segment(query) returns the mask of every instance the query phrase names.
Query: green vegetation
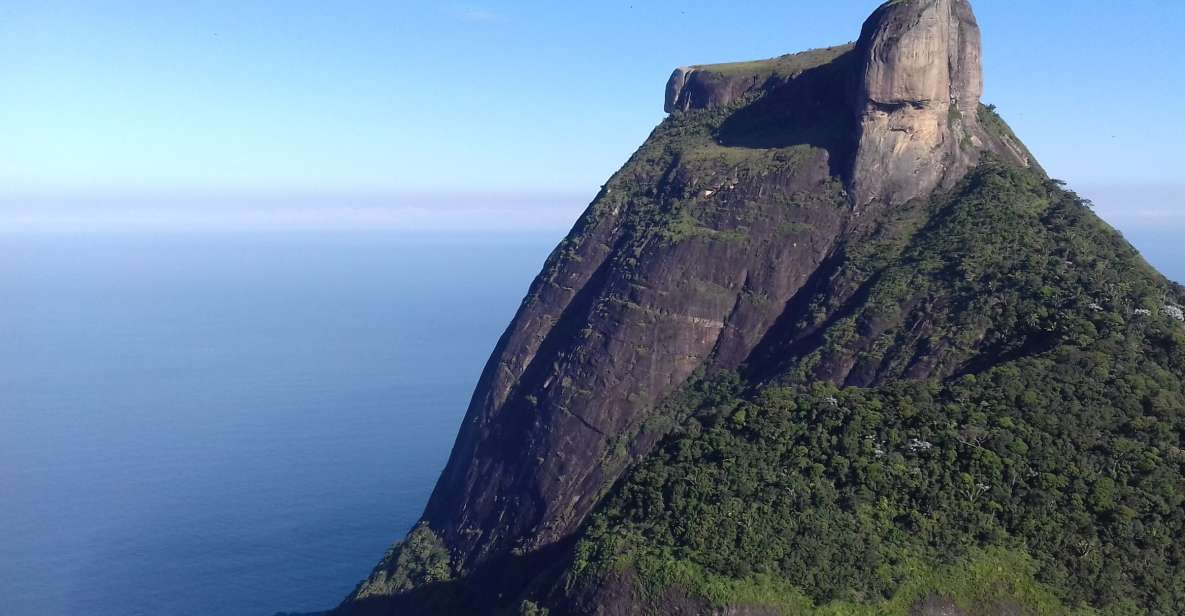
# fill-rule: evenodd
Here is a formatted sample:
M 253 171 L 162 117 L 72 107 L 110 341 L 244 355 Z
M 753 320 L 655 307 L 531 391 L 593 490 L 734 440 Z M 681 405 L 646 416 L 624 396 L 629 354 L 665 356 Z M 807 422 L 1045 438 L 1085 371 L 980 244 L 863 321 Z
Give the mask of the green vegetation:
M 694 240 L 744 245 L 748 240 L 751 227 L 794 228 L 802 222 L 788 219 L 790 207 L 834 209 L 845 205 L 842 182 L 834 180 L 809 193 L 779 192 L 778 184 L 772 184 L 760 203 L 748 202 L 745 208 L 731 202 L 737 186 L 753 186 L 772 176 L 790 176 L 828 156 L 824 148 L 802 138 L 787 138 L 780 147 L 756 147 L 728 142 L 724 124 L 766 95 L 758 92 L 729 106 L 672 115 L 665 119 L 606 185 L 567 239 L 558 248 L 544 272 L 560 271 L 565 260 L 576 259 L 577 248 L 605 215 L 621 216 L 619 239 L 625 256 L 615 265 L 625 270 L 635 269 L 644 252 L 651 246 L 676 244 Z M 845 53 L 850 45 L 777 59 L 781 67 L 813 68 Z M 844 129 L 811 121 L 812 129 L 842 133 Z
M 695 237 L 707 238 L 727 242 L 744 242 L 747 236 L 742 230 L 729 230 L 721 231 L 704 225 L 696 219 L 689 209 L 684 208 L 675 211 L 671 219 L 666 226 L 658 230 L 659 235 L 668 243 L 677 243 Z
M 991 365 L 1002 359 L 1053 347 L 1060 341 L 1084 344 L 1097 340 L 1128 339 L 1142 325 L 1135 310 L 1161 308 L 1172 288 L 1112 229 L 1098 219 L 1078 196 L 1067 192 L 1037 172 L 988 161 L 951 193 L 903 208 L 881 235 L 848 244 L 846 261 L 829 286 L 818 292 L 799 329 L 824 328 L 825 345 L 810 349 L 811 356 L 794 358 L 789 382 L 806 383 L 820 373 L 815 367 L 854 357 L 860 370 L 875 375 L 877 381 L 917 375 L 916 357 L 927 355 L 938 361 L 932 372 L 948 372 L 967 362 L 965 369 Z M 868 331 L 883 337 L 884 347 L 870 347 Z M 857 292 L 863 297 L 859 305 L 850 303 Z M 1158 319 L 1156 326 L 1168 325 L 1168 320 Z
M 361 598 L 435 586 L 424 595 L 441 605 L 487 606 L 482 591 L 493 588 L 514 614 L 547 614 L 558 593 L 581 598 L 608 579 L 633 579 L 651 611 L 679 593 L 710 606 L 758 605 L 805 616 L 905 616 L 925 601 L 943 601 L 981 613 L 1056 614 L 1178 614 L 1185 611 L 1185 318 L 1185 290 L 1160 276 L 1077 196 L 1035 168 L 1018 168 L 989 158 L 950 191 L 883 211 L 859 212 L 812 282 L 790 301 L 778 346 L 735 371 L 697 376 L 664 401 L 636 394 L 628 402 L 653 409 L 645 421 L 623 430 L 599 461 L 609 478 L 632 466 L 623 480 L 599 486 L 600 507 L 587 521 L 571 554 L 559 559 L 563 580 L 541 579 L 535 562 L 468 573 L 450 583 L 449 554 L 427 526 L 418 527 L 359 591 Z M 785 179 L 842 160 L 850 119 L 833 113 L 826 88 L 757 94 L 726 107 L 675 114 L 665 120 L 606 186 L 544 270 L 554 275 L 605 217 L 614 221 L 611 272 L 625 283 L 606 303 L 646 312 L 629 291 L 647 289 L 641 270 L 655 250 L 685 250 L 700 257 L 729 252 L 799 241 L 849 204 L 833 167 L 830 180 L 795 194 Z M 848 51 L 848 46 L 765 62 L 701 67 L 722 74 L 774 75 L 811 69 Z M 1026 157 L 1027 152 L 992 106 L 979 108 L 978 119 L 990 134 Z M 703 301 L 724 301 L 733 289 L 691 277 L 681 283 Z M 744 289 L 743 300 L 764 305 L 774 301 L 760 289 Z M 594 329 L 572 330 L 595 346 Z M 972 110 L 951 108 L 952 121 Z M 647 445 L 668 434 L 649 455 Z
M 616 572 L 631 571 L 655 607 L 671 588 L 715 605 L 748 604 L 774 606 L 788 614 L 901 615 L 926 597 L 943 597 L 961 605 L 1001 603 L 1034 613 L 1177 614 L 1185 604 L 1185 359 L 1185 327 L 1174 316 L 1185 295 L 1146 264 L 1131 246 L 1089 210 L 1089 204 L 1034 168 L 1016 168 L 989 158 L 952 191 L 896 208 L 838 249 L 834 270 L 803 303 L 791 330 L 812 333 L 809 344 L 791 344 L 758 373 L 749 368 L 696 381 L 662 404 L 646 425 L 624 435 L 606 466 L 638 465 L 609 495 L 584 530 L 564 580 L 570 592 L 579 593 Z M 784 235 L 811 231 L 802 220 L 770 218 L 769 203 L 797 204 L 800 195 L 766 195 L 761 205 L 730 210 L 753 218 L 729 229 L 712 220 L 713 204 L 728 195 L 728 185 L 800 168 L 827 137 L 788 131 L 787 146 L 734 147 L 722 136 L 731 121 L 734 135 L 771 135 L 778 104 L 745 118 L 738 110 L 760 108 L 761 99 L 747 99 L 729 107 L 672 115 L 607 186 L 588 216 L 625 208 L 626 246 L 695 241 L 746 242 L 745 226 L 772 224 Z M 989 133 L 1028 155 L 993 107 L 979 107 L 978 119 Z M 674 428 L 655 453 L 639 461 L 628 449 L 639 433 L 663 434 Z M 807 207 L 840 207 L 842 187 L 838 185 Z
M 647 557 L 621 564 L 643 572 L 650 584 L 660 587 L 694 588 L 711 607 L 746 606 L 773 608 L 788 616 L 911 616 L 919 605 L 929 600 L 966 609 L 986 608 L 1019 609 L 1028 614 L 1090 616 L 1098 613 L 1090 608 L 1071 609 L 1064 606 L 1050 588 L 1035 579 L 1035 563 L 1023 553 L 997 549 L 971 551 L 966 557 L 950 565 L 908 563 L 903 565 L 903 577 L 907 580 L 891 598 L 873 603 L 857 601 L 833 601 L 819 607 L 796 586 L 783 577 L 759 573 L 741 579 L 713 574 L 691 561 Z
M 853 49 L 853 44 L 836 46 L 810 50 L 793 54 L 789 54 L 766 60 L 702 65 L 695 65 L 694 69 L 731 77 L 738 76 L 753 75 L 756 82 L 761 82 L 770 77 L 791 78 L 805 71 L 831 62 L 841 55 Z
M 1000 137 L 1006 137 L 1015 140 L 1015 136 L 999 114 L 995 105 L 981 106 L 978 111 L 978 119 L 981 125 L 990 133 Z
M 810 158 L 812 154 L 812 147 L 801 145 L 784 148 L 761 148 L 729 147 L 713 143 L 683 150 L 680 161 L 683 165 L 710 166 L 729 169 L 734 176 L 739 175 L 751 177 L 760 177 L 774 171 L 794 168 Z
M 386 596 L 449 581 L 452 576 L 448 551 L 440 540 L 426 524 L 421 523 L 401 542 L 391 548 L 371 576 L 356 592 L 356 599 L 363 600 L 371 596 Z
M 689 417 L 609 497 L 587 526 L 567 574 L 570 588 L 588 587 L 612 572 L 631 571 L 654 603 L 671 588 L 712 603 L 774 606 L 789 614 L 905 614 L 917 601 L 936 595 L 967 606 L 998 602 L 1036 613 L 1175 614 L 1185 603 L 1185 411 L 1185 328 L 1168 307 L 1182 305 L 1181 289 L 1156 273 L 1080 199 L 1038 173 L 988 161 L 951 193 L 905 207 L 877 231 L 847 247 L 842 263 L 799 327 L 820 331 L 824 345 L 784 363 L 776 379 L 749 380 L 743 372 L 710 378 L 676 415 Z M 819 380 L 821 366 L 843 365 L 845 357 L 871 369 L 872 387 L 837 387 Z M 917 378 L 916 357 L 935 357 L 941 379 Z
M 981 104 L 977 111 L 977 118 L 981 126 L 990 134 L 999 139 L 1001 143 L 1018 154 L 1031 165 L 1039 169 L 1039 165 L 1022 141 L 1018 138 L 999 114 L 995 105 L 989 105 L 985 106 Z

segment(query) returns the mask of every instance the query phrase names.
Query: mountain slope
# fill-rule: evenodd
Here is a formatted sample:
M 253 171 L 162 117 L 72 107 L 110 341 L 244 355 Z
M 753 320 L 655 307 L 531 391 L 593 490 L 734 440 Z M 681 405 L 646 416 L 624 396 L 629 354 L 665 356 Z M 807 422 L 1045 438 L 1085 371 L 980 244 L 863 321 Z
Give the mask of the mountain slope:
M 1085 606 L 1162 610 L 1182 603 L 1181 551 L 1165 539 L 1181 535 L 1182 479 L 1182 291 L 1154 271 L 1079 199 L 1045 176 L 996 112 L 980 105 L 979 30 L 966 0 L 892 0 L 873 13 L 856 44 L 750 63 L 684 67 L 667 84 L 668 117 L 607 185 L 548 260 L 482 375 L 456 445 L 420 524 L 337 611 L 341 613 L 492 613 L 502 610 L 617 613 L 835 609 L 943 610 L 961 602 L 986 614 Z
M 592 587 L 600 603 L 625 571 L 657 597 L 674 589 L 716 606 L 734 603 L 798 607 L 844 601 L 852 614 L 904 591 L 899 613 L 928 596 L 946 594 L 963 601 L 1006 600 L 1012 607 L 1060 613 L 1063 606 L 1100 606 L 1110 613 L 1176 613 L 1185 602 L 1185 549 L 1175 538 L 1185 535 L 1185 380 L 1185 332 L 1174 309 L 1182 300 L 1181 290 L 1167 283 L 1078 199 L 1037 174 L 988 164 L 976 171 L 951 194 L 934 198 L 933 213 L 896 260 L 875 273 L 848 325 L 833 325 L 835 353 L 851 357 L 850 343 L 889 307 L 925 305 L 930 347 L 983 338 L 989 344 L 945 379 L 896 379 L 872 388 L 841 387 L 808 377 L 817 356 L 794 357 L 769 379 L 754 381 L 743 373 L 716 379 L 717 391 L 626 480 L 590 522 L 567 575 L 570 588 Z M 986 565 L 1010 568 L 1006 576 L 982 575 L 973 584 L 957 585 Z

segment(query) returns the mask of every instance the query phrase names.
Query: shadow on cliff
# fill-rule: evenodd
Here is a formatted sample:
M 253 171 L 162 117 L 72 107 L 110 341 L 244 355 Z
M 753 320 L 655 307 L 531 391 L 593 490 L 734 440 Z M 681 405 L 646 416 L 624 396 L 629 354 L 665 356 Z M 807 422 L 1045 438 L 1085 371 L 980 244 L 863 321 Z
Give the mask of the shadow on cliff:
M 611 278 L 614 263 L 612 258 L 605 258 L 588 276 L 587 281 L 565 306 L 554 324 L 547 333 L 500 408 L 500 420 L 469 449 L 458 445 L 453 453 L 468 456 L 472 462 L 498 468 L 510 476 L 509 481 L 500 486 L 505 493 L 522 495 L 515 523 L 519 527 L 530 527 L 538 523 L 546 504 L 529 480 L 537 471 L 537 453 L 531 446 L 539 440 L 541 412 L 555 412 L 543 389 L 544 383 L 564 349 L 565 342 L 574 339 L 586 325 L 595 304 Z M 448 542 L 452 545 L 464 545 L 450 517 L 458 505 L 448 496 L 468 493 L 474 489 L 472 482 L 486 479 L 472 477 L 467 464 L 454 476 L 443 475 L 441 484 L 430 499 L 424 518 L 435 528 L 446 529 Z M 465 551 L 465 561 L 480 556 L 476 551 Z M 614 254 L 622 242 L 618 241 L 609 252 Z M 481 517 L 481 523 L 487 528 L 491 520 Z
M 788 300 L 782 313 L 755 346 L 746 359 L 741 370 L 748 378 L 758 381 L 768 380 L 779 374 L 796 359 L 819 347 L 828 328 L 843 317 L 852 314 L 868 293 L 866 284 L 839 309 L 827 317 L 825 323 L 804 329 L 801 324 L 808 316 L 815 298 L 826 291 L 832 279 L 842 268 L 845 262 L 845 253 L 841 250 L 824 261 L 795 295 Z
M 723 122 L 716 134 L 719 143 L 724 146 L 760 149 L 783 148 L 806 145 L 823 149 L 828 152 L 831 175 L 842 178 L 847 175 L 855 147 L 856 125 L 851 103 L 851 92 L 856 64 L 855 52 L 847 52 L 828 64 L 805 71 L 793 79 L 782 82 L 777 78 L 771 78 L 764 88 L 768 92 L 752 103 L 741 108 Z
M 472 615 L 507 616 L 519 614 L 520 601 L 532 590 L 548 589 L 558 580 L 570 558 L 573 540 L 566 540 L 525 555 L 507 554 L 488 560 L 464 577 L 418 587 L 406 593 L 392 597 L 376 597 L 345 604 L 324 614 L 324 616 L 431 616 L 461 614 Z

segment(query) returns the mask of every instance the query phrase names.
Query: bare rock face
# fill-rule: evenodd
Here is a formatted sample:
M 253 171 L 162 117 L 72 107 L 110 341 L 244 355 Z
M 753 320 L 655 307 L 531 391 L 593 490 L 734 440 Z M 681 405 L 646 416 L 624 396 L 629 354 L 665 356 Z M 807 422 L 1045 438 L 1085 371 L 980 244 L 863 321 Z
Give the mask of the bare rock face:
M 876 199 L 895 205 L 954 183 L 975 165 L 990 140 L 979 125 L 977 117 L 982 89 L 980 30 L 967 0 L 896 0 L 883 5 L 866 21 L 857 48 L 860 63 L 859 86 L 855 103 L 859 127 L 858 143 L 850 179 L 855 205 L 862 206 Z
M 857 60 L 852 63 L 852 93 L 843 104 L 857 120 L 852 149 L 844 176 L 854 206 L 862 208 L 873 201 L 895 206 L 938 189 L 950 188 L 988 152 L 1024 166 L 1031 164 L 1026 150 L 1008 136 L 986 130 L 980 123 L 982 82 L 980 30 L 968 0 L 891 0 L 880 7 L 865 23 L 854 51 Z M 815 67 L 832 62 L 854 48 L 850 45 L 815 50 L 762 61 L 678 67 L 667 82 L 664 110 L 671 114 L 728 106 L 756 92 L 771 92 Z
M 966 0 L 893 0 L 868 19 L 859 42 L 761 61 L 685 67 L 675 70 L 665 89 L 668 118 L 606 186 L 544 266 L 481 376 L 451 456 L 426 509 L 416 540 L 389 554 L 368 583 L 338 609 L 341 614 L 368 614 L 364 599 L 380 614 L 389 607 L 378 599 L 406 593 L 404 561 L 423 561 L 457 576 L 482 574 L 507 558 L 529 558 L 563 546 L 631 463 L 645 456 L 667 429 L 660 404 L 698 375 L 774 362 L 783 337 L 805 353 L 821 343 L 812 332 L 788 331 L 810 310 L 814 287 L 827 281 L 829 264 L 847 242 L 891 208 L 861 208 L 871 203 L 896 205 L 958 180 L 988 150 L 1020 161 L 1025 151 L 1007 133 L 980 128 L 979 30 Z M 854 357 L 821 362 L 819 379 L 867 386 L 880 378 L 874 369 L 853 371 Z M 925 336 L 923 324 L 904 323 L 910 332 Z
M 665 113 L 672 113 L 678 110 L 681 110 L 685 103 L 682 99 L 689 75 L 696 70 L 692 67 L 678 67 L 672 74 L 667 83 L 664 107 Z
M 830 250 L 847 215 L 843 207 L 787 207 L 805 195 L 823 191 L 829 178 L 826 154 L 816 150 L 767 176 L 732 175 L 733 169 L 692 160 L 694 152 L 661 171 L 675 196 L 664 197 L 663 207 L 695 208 L 699 227 L 683 238 L 628 240 L 621 229 L 636 225 L 633 211 L 642 207 L 623 177 L 616 177 L 544 268 L 482 376 L 452 456 L 424 516 L 454 553 L 454 564 L 469 565 L 509 549 L 535 551 L 571 534 L 625 467 L 615 448 L 636 456 L 646 452 L 658 436 L 641 427 L 659 401 L 704 367 L 732 368 L 741 363 Z M 747 228 L 743 242 L 737 229 L 742 211 L 765 222 Z M 771 299 L 754 298 L 754 289 L 759 289 Z M 833 186 L 831 202 L 843 202 Z M 754 205 L 764 195 L 769 205 Z
M 915 604 L 910 611 L 911 616 L 1029 616 L 1033 614 L 1032 610 L 1008 601 L 1001 601 L 967 607 L 961 607 L 949 598 L 938 596 L 930 596 Z
M 668 113 L 672 113 L 726 106 L 754 92 L 774 88 L 796 78 L 806 71 L 829 62 L 852 49 L 852 45 L 842 45 L 786 55 L 766 60 L 680 67 L 673 72 L 667 83 L 664 110 Z
M 668 82 L 664 110 L 669 113 L 697 108 L 708 108 L 726 105 L 761 85 L 753 75 L 736 75 L 728 76 L 694 67 L 681 67 L 675 70 Z

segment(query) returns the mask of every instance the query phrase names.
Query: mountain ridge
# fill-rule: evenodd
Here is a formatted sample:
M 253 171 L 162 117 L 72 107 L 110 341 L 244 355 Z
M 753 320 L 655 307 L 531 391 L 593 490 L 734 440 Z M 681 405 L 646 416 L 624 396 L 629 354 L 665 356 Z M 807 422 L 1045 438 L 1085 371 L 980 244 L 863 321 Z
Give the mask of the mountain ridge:
M 966 0 L 893 0 L 870 16 L 857 43 L 763 61 L 678 68 L 668 81 L 665 105 L 671 114 L 606 185 L 546 263 L 483 372 L 450 459 L 418 525 L 336 611 L 340 614 L 476 612 L 563 613 L 807 613 L 834 604 L 853 613 L 884 600 L 912 613 L 1025 613 L 1111 604 L 1138 597 L 1143 607 L 1170 605 L 1172 585 L 1182 583 L 1179 548 L 1137 551 L 1169 572 L 1168 595 L 1106 577 L 1128 597 L 1092 594 L 1070 579 L 1062 548 L 1006 516 L 1039 488 L 1007 466 L 1030 464 L 1008 444 L 1035 438 L 1076 447 L 1075 435 L 1047 427 L 1025 433 L 1037 416 L 1016 415 L 1017 400 L 966 385 L 966 379 L 1007 372 L 1019 362 L 1053 381 L 1060 362 L 1084 362 L 1089 352 L 1129 359 L 1106 375 L 1128 380 L 1137 365 L 1162 376 L 1155 386 L 1137 385 L 1158 437 L 1125 438 L 1154 454 L 1168 502 L 1181 503 L 1182 363 L 1181 290 L 1154 271 L 1080 199 L 1048 178 L 993 108 L 983 107 L 978 25 Z M 912 450 L 891 468 L 934 475 L 936 484 L 919 486 L 884 469 L 880 442 L 905 450 L 903 400 L 929 420 L 913 438 L 948 457 L 923 464 Z M 721 462 L 705 452 L 722 447 L 769 473 L 752 478 L 740 468 L 688 493 L 665 478 L 681 473 L 690 486 Z M 1118 421 L 1139 409 L 1081 384 L 1078 416 Z M 967 426 L 1000 434 L 999 471 L 961 443 Z M 984 425 L 955 402 L 965 386 L 1013 426 Z M 754 536 L 718 515 L 732 501 L 767 507 L 767 515 L 745 518 L 763 531 Z M 849 416 L 885 431 L 851 445 L 840 463 L 822 443 L 853 438 Z M 850 521 L 851 527 L 794 535 L 795 515 Z M 1015 588 L 1017 595 L 969 596 L 962 570 L 980 571 L 979 583 Z M 1145 486 L 1114 472 L 1112 492 L 1152 508 Z M 828 556 L 866 543 L 863 562 L 916 574 L 896 574 Z M 929 529 L 911 517 L 921 506 L 961 519 Z M 927 499 L 925 489 L 969 490 L 971 504 Z M 1178 515 L 1140 521 L 1144 529 L 1185 532 Z M 813 494 L 811 502 L 759 497 L 774 487 Z M 861 513 L 875 501 L 895 514 L 885 520 Z M 835 575 L 811 583 L 809 562 Z M 1024 574 L 1010 579 L 990 573 L 1003 564 Z M 1083 512 L 1109 523 L 1115 507 Z M 964 419 L 954 434 L 941 427 L 943 417 Z M 973 508 L 988 493 L 1000 511 Z M 817 439 L 785 449 L 790 434 Z M 948 579 L 949 593 L 920 579 Z M 735 542 L 708 549 L 714 533 Z M 895 542 L 884 543 L 870 529 L 873 522 Z M 784 484 L 788 477 L 814 477 L 812 484 Z M 782 546 L 779 561 L 757 547 Z M 1055 475 L 1080 473 L 1049 461 Z M 793 420 L 801 408 L 811 408 L 811 421 Z M 906 496 L 883 494 L 897 481 Z M 1035 393 L 1034 409 L 1053 403 Z M 1081 530 L 1084 542 L 1105 542 Z

